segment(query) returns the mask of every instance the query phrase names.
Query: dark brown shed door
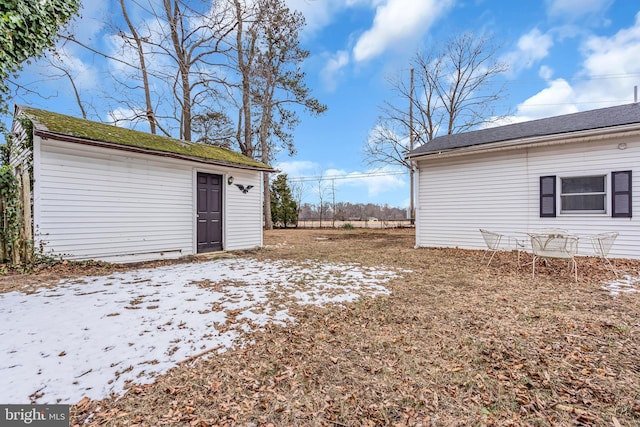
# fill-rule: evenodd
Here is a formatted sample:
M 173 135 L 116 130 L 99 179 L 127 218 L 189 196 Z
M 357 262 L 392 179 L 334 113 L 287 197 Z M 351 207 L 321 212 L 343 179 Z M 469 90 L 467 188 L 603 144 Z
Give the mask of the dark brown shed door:
M 197 253 L 222 250 L 222 176 L 203 173 L 197 173 Z

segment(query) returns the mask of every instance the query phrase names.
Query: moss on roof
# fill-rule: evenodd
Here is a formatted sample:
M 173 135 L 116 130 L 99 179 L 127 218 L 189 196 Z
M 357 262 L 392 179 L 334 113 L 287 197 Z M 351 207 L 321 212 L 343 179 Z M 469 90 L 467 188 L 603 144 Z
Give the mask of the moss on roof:
M 71 136 L 79 138 L 116 144 L 150 150 L 165 152 L 214 162 L 246 167 L 273 170 L 269 166 L 237 152 L 223 148 L 180 140 L 86 120 L 38 109 L 27 107 L 20 107 L 21 111 L 32 121 L 37 129 L 46 130 L 52 133 Z

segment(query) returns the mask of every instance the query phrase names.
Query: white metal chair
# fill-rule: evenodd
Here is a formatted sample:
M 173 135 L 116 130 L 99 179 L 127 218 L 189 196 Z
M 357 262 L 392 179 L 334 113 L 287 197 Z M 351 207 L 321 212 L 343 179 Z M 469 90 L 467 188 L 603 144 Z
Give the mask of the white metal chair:
M 483 257 L 483 261 L 490 252 L 491 256 L 487 265 L 488 266 L 490 265 L 496 252 L 500 250 L 500 246 L 504 239 L 507 239 L 507 245 L 514 248 L 517 252 L 517 263 L 520 268 L 520 251 L 525 250 L 525 244 L 523 240 L 515 237 L 483 229 L 479 229 L 487 246 L 488 250 Z
M 558 228 L 541 228 L 543 229 L 538 229 L 534 230 L 530 233 L 528 233 L 529 235 L 534 234 L 544 235 L 547 234 L 570 234 L 567 230 Z
M 503 235 L 499 233 L 494 232 L 483 229 L 480 229 L 480 233 L 481 233 L 486 245 L 488 249 L 485 253 L 482 260 L 484 260 L 487 255 L 491 252 L 491 256 L 487 265 L 488 266 L 490 265 L 496 253 L 499 249 L 500 245 Z
M 574 274 L 576 283 L 578 279 L 577 272 L 577 263 L 575 259 L 578 249 L 578 237 L 572 235 L 561 233 L 546 233 L 542 234 L 536 233 L 530 233 L 533 256 L 532 269 L 532 276 L 535 277 L 535 267 L 537 259 L 541 258 L 546 259 L 563 259 L 568 261 L 570 269 Z
M 519 269 L 521 267 L 520 256 L 520 252 L 526 251 L 526 239 L 520 236 L 516 236 L 506 235 L 509 243 L 509 248 L 513 248 L 517 253 L 517 265 Z
M 618 232 L 606 232 L 590 236 L 591 241 L 595 254 L 599 257 L 604 259 L 608 264 L 613 273 L 617 278 L 617 272 L 608 258 L 609 252 L 619 234 Z

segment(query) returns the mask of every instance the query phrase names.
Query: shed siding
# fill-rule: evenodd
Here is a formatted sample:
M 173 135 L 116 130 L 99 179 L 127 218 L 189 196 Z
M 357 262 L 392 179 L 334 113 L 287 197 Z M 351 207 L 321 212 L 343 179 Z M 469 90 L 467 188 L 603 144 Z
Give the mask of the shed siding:
M 439 159 L 433 158 L 419 161 L 418 201 L 416 245 L 424 247 L 457 247 L 471 249 L 485 249 L 485 245 L 479 232 L 481 228 L 509 233 L 529 231 L 544 228 L 562 228 L 576 234 L 592 234 L 607 231 L 618 231 L 620 235 L 609 254 L 613 257 L 640 258 L 640 221 L 636 218 L 612 218 L 610 199 L 611 190 L 610 175 L 612 171 L 633 170 L 633 210 L 636 216 L 640 213 L 640 174 L 637 160 L 640 156 L 640 144 L 637 139 L 625 138 L 531 148 L 525 148 Z M 607 175 L 607 214 L 564 215 L 559 212 L 556 218 L 539 218 L 539 176 L 556 175 L 558 187 L 561 177 L 593 175 Z M 592 255 L 591 243 L 582 241 L 579 247 L 581 255 Z M 627 144 L 627 150 L 620 150 L 616 147 L 623 141 Z
M 42 141 L 39 181 L 39 199 L 35 207 L 38 211 L 37 235 L 44 243 L 44 248 L 70 259 L 98 259 L 110 261 L 129 261 L 186 255 L 192 253 L 193 216 L 192 181 L 190 168 L 176 165 L 169 167 L 161 162 L 129 156 L 125 156 L 114 150 L 102 149 L 60 142 Z
M 226 219 L 226 241 L 225 250 L 232 250 L 252 248 L 262 246 L 262 230 L 263 226 L 262 215 L 262 189 L 261 185 L 262 177 L 260 173 L 249 171 L 238 170 L 232 172 L 235 182 L 231 185 L 227 185 L 226 196 L 227 204 L 227 210 L 224 216 Z M 254 185 L 247 193 L 242 193 L 235 184 L 240 184 L 244 186 Z
M 15 146 L 10 155 L 9 164 L 14 167 L 23 166 L 27 164 L 29 160 L 29 150 L 23 145 L 27 138 L 27 134 L 25 130 L 18 120 L 13 122 L 12 129 L 12 134 L 13 134 L 17 144 L 20 144 L 21 146 L 19 150 Z
M 233 168 L 216 168 L 192 162 L 124 152 L 112 149 L 93 147 L 59 141 L 43 140 L 40 144 L 40 159 L 36 162 L 38 182 L 34 215 L 37 237 L 44 245 L 44 251 L 70 259 L 97 259 L 114 262 L 126 262 L 176 257 L 192 254 L 196 251 L 195 218 L 195 171 L 224 175 L 237 173 Z M 236 234 L 237 220 L 232 217 L 244 211 L 260 211 L 260 199 L 257 207 L 245 203 L 248 199 L 241 199 L 235 202 L 223 203 L 224 249 L 256 247 L 260 245 L 262 230 Z M 246 171 L 247 176 L 256 176 L 255 181 L 259 180 L 260 172 Z

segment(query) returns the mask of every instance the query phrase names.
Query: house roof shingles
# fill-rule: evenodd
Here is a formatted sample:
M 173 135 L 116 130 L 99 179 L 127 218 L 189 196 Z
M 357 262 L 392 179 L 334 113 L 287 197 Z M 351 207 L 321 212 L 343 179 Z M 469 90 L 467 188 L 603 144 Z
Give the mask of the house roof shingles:
M 83 140 L 107 143 L 114 148 L 120 146 L 124 149 L 130 147 L 140 151 L 152 154 L 164 153 L 175 157 L 228 166 L 267 171 L 274 171 L 271 167 L 242 154 L 225 148 L 185 141 L 128 129 L 102 123 L 81 119 L 52 112 L 19 105 L 18 110 L 32 122 L 36 131 L 42 131 L 52 134 L 77 138 Z
M 462 133 L 437 137 L 412 151 L 407 157 L 414 157 L 478 145 L 554 135 L 569 134 L 573 132 L 586 131 L 626 125 L 640 124 L 640 103 L 634 103 L 617 106 L 552 117 Z

